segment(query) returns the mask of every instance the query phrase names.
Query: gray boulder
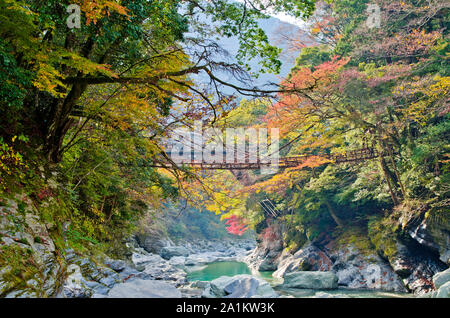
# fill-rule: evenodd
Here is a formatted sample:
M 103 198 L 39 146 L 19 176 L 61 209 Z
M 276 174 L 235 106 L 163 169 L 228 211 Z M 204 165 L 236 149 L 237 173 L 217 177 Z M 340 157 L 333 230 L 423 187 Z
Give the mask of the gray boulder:
M 182 256 L 186 257 L 189 256 L 190 252 L 189 251 L 186 247 L 182 246 L 167 246 L 162 248 L 160 253 L 161 257 L 167 260 L 175 256 Z
M 224 290 L 227 295 L 226 298 L 248 298 L 257 294 L 257 289 L 259 285 L 258 281 L 252 277 L 244 277 L 239 279 L 233 280 L 232 282 L 225 286 Z
M 202 297 L 206 297 L 243 298 L 269 298 L 278 297 L 278 295 L 266 281 L 254 277 L 250 275 L 237 275 L 232 277 L 224 276 L 218 278 L 210 282 L 210 284 L 205 290 Z
M 181 292 L 171 285 L 167 283 L 161 281 L 151 280 L 147 280 L 135 279 L 135 280 L 116 285 L 110 290 L 107 296 L 109 298 L 181 298 Z
M 126 267 L 127 265 L 125 261 L 121 260 L 115 260 L 109 259 L 104 262 L 104 263 L 113 270 L 117 272 L 119 272 L 123 271 Z
M 446 270 L 438 273 L 433 276 L 433 282 L 436 290 L 437 289 L 441 288 L 445 283 L 450 282 L 450 268 Z
M 330 272 L 311 271 L 309 272 L 301 271 L 289 273 L 284 276 L 284 280 L 283 287 L 290 288 L 313 289 L 336 289 L 338 286 L 338 277 L 334 273 Z
M 360 289 L 374 289 L 387 291 L 406 292 L 403 283 L 387 262 L 386 262 L 373 251 L 372 253 L 362 252 L 353 245 L 347 245 L 334 250 L 329 257 L 335 261 L 331 269 L 338 276 L 338 284 L 349 288 Z
M 276 271 L 273 273 L 273 277 L 283 278 L 286 273 L 297 271 L 328 271 L 331 269 L 332 263 L 328 255 L 317 247 L 310 243 L 307 244 L 293 255 L 290 255 L 281 260 Z
M 447 282 L 438 289 L 436 294 L 436 298 L 450 298 L 450 281 L 448 282 Z

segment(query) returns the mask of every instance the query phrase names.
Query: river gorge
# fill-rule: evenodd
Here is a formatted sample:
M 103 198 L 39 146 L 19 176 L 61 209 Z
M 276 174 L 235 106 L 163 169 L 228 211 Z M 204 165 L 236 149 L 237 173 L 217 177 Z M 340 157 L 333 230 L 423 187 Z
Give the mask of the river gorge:
M 259 271 L 255 269 L 255 256 L 260 251 L 253 239 L 239 240 L 180 242 L 176 244 L 169 239 L 164 239 L 163 246 L 157 253 L 152 253 L 139 246 L 137 240 L 131 240 L 128 244 L 132 253 L 128 261 L 122 260 L 102 259 L 104 265 L 100 266 L 85 259 L 81 259 L 74 255 L 69 266 L 73 271 L 67 278 L 58 297 L 126 298 L 152 298 L 156 297 L 185 298 L 349 298 L 380 298 L 435 297 L 439 292 L 423 293 L 419 295 L 408 293 L 401 280 L 392 273 L 377 273 L 363 268 L 366 264 L 360 263 L 360 272 L 365 274 L 365 279 L 374 279 L 373 285 L 356 284 L 357 277 L 349 285 L 348 270 L 320 271 L 287 270 L 281 277 L 279 273 L 283 265 L 275 271 Z M 441 287 L 450 277 L 450 271 L 446 271 L 433 277 L 434 281 L 438 280 Z

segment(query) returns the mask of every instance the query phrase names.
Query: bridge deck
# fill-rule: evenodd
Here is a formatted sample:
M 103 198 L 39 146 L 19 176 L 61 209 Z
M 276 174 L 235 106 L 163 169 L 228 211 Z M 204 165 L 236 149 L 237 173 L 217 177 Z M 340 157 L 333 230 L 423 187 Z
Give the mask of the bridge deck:
M 363 148 L 361 149 L 353 150 L 340 155 L 306 155 L 294 156 L 279 158 L 278 167 L 281 168 L 290 168 L 297 167 L 311 157 L 321 157 L 329 160 L 330 162 L 335 164 L 351 162 L 359 162 L 376 158 L 388 155 L 385 153 L 380 153 L 376 150 L 372 148 Z M 193 161 L 181 164 L 179 166 L 187 166 L 202 170 L 258 170 L 265 167 L 269 167 L 273 164 L 259 161 L 255 162 L 241 162 L 227 163 L 224 158 L 224 162 L 215 163 L 200 162 L 192 160 Z M 165 168 L 164 164 L 157 164 L 152 167 L 158 167 Z M 169 168 L 171 163 L 166 163 Z

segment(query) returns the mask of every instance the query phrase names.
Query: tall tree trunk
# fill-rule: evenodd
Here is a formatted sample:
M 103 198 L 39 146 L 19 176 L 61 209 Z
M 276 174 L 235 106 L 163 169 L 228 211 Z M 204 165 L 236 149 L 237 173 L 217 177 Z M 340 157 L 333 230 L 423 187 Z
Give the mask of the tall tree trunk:
M 399 201 L 393 187 L 390 171 L 389 171 L 385 161 L 381 154 L 380 155 L 379 159 L 380 165 L 381 167 L 385 177 L 386 183 L 387 181 L 388 186 L 394 205 L 398 205 L 399 203 Z
M 45 152 L 46 151 L 48 160 L 55 163 L 60 161 L 62 157 L 61 149 L 63 144 L 64 138 L 69 129 L 72 125 L 73 121 L 70 117 L 71 112 L 81 96 L 87 88 L 87 84 L 83 83 L 74 83 L 70 91 L 64 99 L 55 99 L 48 117 L 49 119 L 46 125 Z M 94 46 L 95 41 L 93 37 L 90 37 L 80 52 L 83 57 L 88 58 Z M 73 44 L 73 38 L 69 35 L 66 39 L 65 47 L 70 48 Z M 77 76 L 82 76 L 82 72 L 78 72 Z
M 336 212 L 330 202 L 326 199 L 324 199 L 324 202 L 327 207 L 330 214 L 333 219 L 339 227 L 343 227 L 344 225 L 343 221 L 337 216 Z
M 61 150 L 66 133 L 72 125 L 74 120 L 70 118 L 71 112 L 79 99 L 86 89 L 87 85 L 83 84 L 74 84 L 71 90 L 65 99 L 61 99 L 55 100 L 51 110 L 51 114 L 46 131 L 45 150 L 47 154 L 47 157 L 50 162 L 60 162 L 62 155 Z

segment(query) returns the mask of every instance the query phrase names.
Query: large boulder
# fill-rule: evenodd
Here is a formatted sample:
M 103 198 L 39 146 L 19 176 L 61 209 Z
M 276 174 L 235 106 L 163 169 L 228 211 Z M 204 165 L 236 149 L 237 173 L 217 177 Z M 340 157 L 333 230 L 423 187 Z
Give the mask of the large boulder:
M 300 271 L 296 272 L 287 273 L 284 277 L 283 287 L 290 288 L 313 289 L 336 289 L 338 286 L 338 278 L 335 274 L 331 272 L 309 271 Z
M 447 282 L 439 288 L 436 294 L 436 298 L 450 298 L 450 281 L 448 282 Z
M 444 222 L 440 223 L 434 222 L 430 222 L 427 218 L 423 218 L 420 223 L 416 222 L 412 222 L 408 227 L 408 232 L 409 236 L 420 244 L 434 251 L 439 254 L 440 260 L 450 266 L 450 222 Z
M 224 276 L 218 278 L 210 282 L 209 286 L 205 290 L 203 297 L 246 298 L 269 298 L 278 297 L 278 295 L 266 281 L 262 279 L 256 278 L 250 275 L 237 275 L 232 277 Z
M 258 239 L 258 247 L 253 250 L 244 260 L 252 271 L 275 271 L 278 266 L 279 258 L 283 250 L 282 227 L 279 223 L 273 222 L 270 226 L 263 230 Z
M 446 270 L 438 273 L 433 276 L 433 282 L 436 290 L 437 289 L 441 288 L 445 283 L 450 282 L 450 268 Z
M 116 285 L 110 290 L 107 296 L 109 298 L 181 298 L 181 292 L 170 284 L 160 281 L 153 280 L 149 280 L 135 279 L 135 280 Z
M 418 244 L 410 241 L 402 241 L 398 240 L 396 244 L 396 252 L 388 257 L 390 264 L 397 275 L 402 279 L 405 286 L 416 295 L 424 294 L 433 290 L 434 288 L 432 279 L 435 274 L 446 269 L 447 267 L 435 254 L 431 252 L 426 248 L 422 247 Z
M 450 298 L 450 268 L 442 272 L 438 273 L 433 276 L 433 285 L 434 283 L 435 290 L 419 295 L 420 298 Z
M 182 256 L 186 257 L 189 256 L 190 252 L 189 251 L 186 247 L 182 246 L 165 246 L 167 247 L 163 247 L 160 252 L 161 257 L 167 260 L 168 260 L 173 257 L 178 256 Z
M 287 273 L 297 271 L 330 271 L 332 264 L 332 262 L 327 254 L 311 243 L 308 243 L 301 249 L 294 254 L 281 259 L 278 265 L 277 270 L 273 273 L 273 277 L 281 278 L 285 276 Z
M 160 256 L 155 254 L 146 253 L 145 251 L 142 251 L 133 253 L 132 258 L 133 263 L 143 272 L 146 276 L 156 280 L 164 280 L 170 282 L 176 286 L 180 286 L 186 282 L 186 272 L 179 268 L 173 265 L 168 261 L 164 259 Z
M 330 257 L 334 262 L 331 270 L 336 273 L 338 280 L 338 285 L 356 289 L 373 289 L 398 292 L 407 292 L 401 280 L 393 270 L 390 265 L 373 251 L 369 251 L 362 252 L 352 244 L 344 246 L 338 248 L 334 248 L 333 252 L 330 252 Z

